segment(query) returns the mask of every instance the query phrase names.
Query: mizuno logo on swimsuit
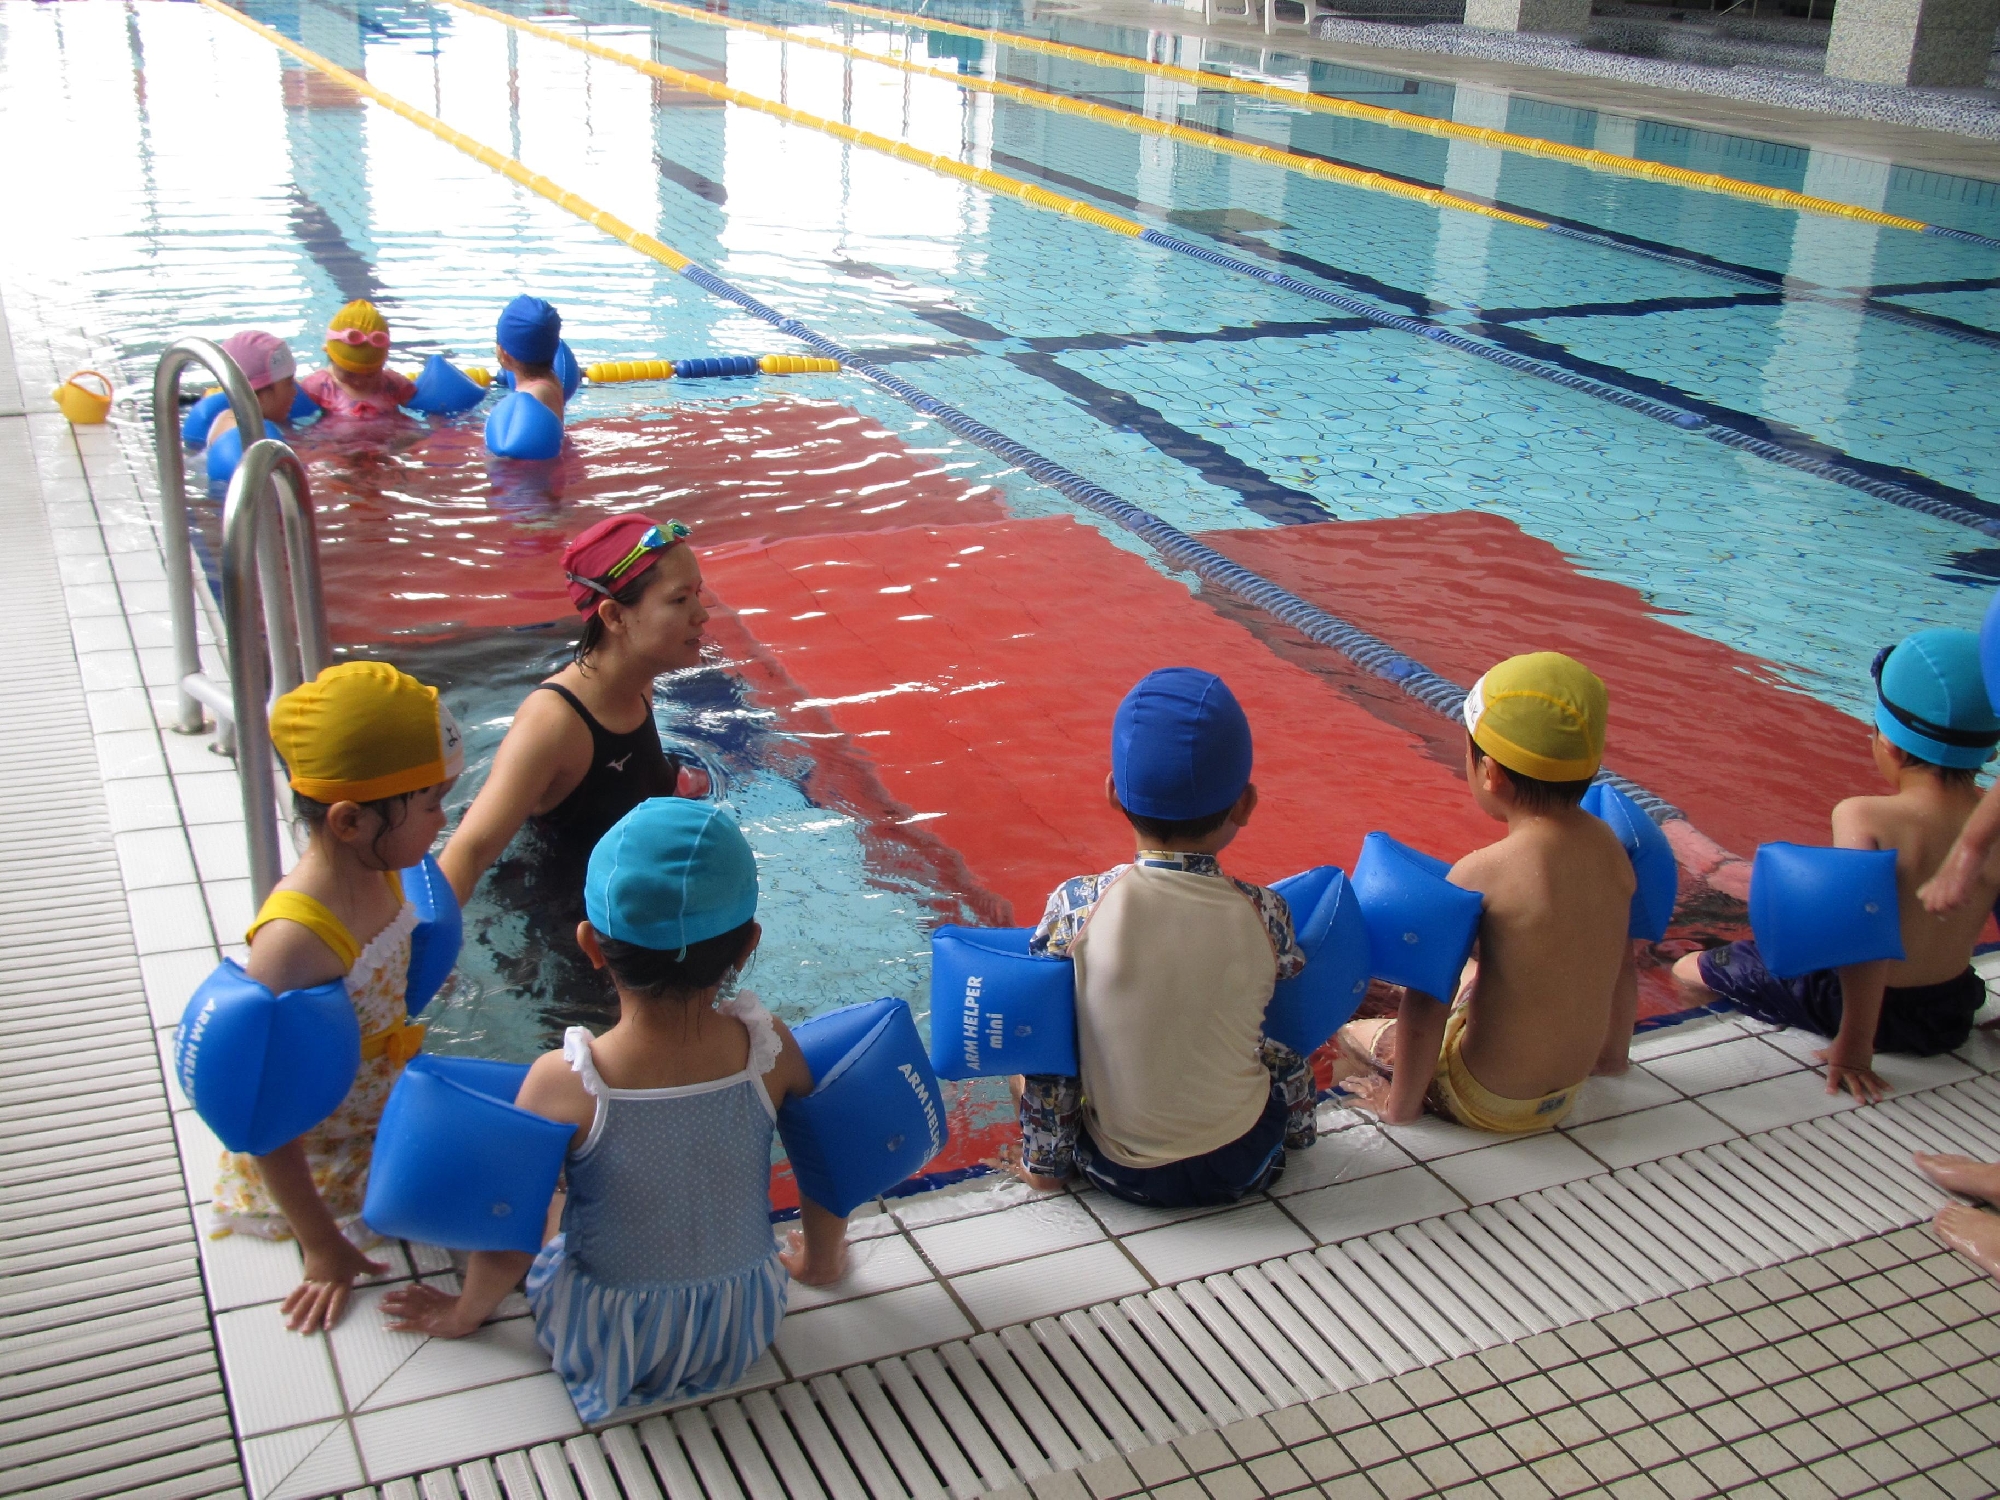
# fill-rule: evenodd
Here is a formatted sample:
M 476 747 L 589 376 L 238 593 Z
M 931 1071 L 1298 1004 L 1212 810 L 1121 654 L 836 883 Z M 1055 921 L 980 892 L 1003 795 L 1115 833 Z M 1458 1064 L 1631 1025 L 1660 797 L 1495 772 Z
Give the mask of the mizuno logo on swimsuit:
M 608 769 L 617 772 L 622 772 L 626 764 L 630 760 L 632 751 L 616 760 L 609 760 L 605 762 Z
M 946 1139 L 938 1103 L 915 1068 L 908 1063 L 901 1063 L 898 1069 L 905 1079 L 918 1099 L 924 1113 L 930 1140 L 930 1155 L 934 1156 L 943 1149 Z

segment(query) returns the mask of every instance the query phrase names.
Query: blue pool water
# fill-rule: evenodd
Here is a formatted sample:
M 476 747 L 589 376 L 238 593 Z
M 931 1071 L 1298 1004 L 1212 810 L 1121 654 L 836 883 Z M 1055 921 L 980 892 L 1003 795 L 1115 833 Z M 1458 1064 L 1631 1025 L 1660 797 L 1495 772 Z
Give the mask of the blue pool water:
M 754 295 L 1189 531 L 1479 508 L 1497 512 L 1701 634 L 1759 657 L 1796 689 L 1859 715 L 1875 648 L 1916 627 L 1976 624 L 2000 562 L 1990 538 L 1253 280 L 758 115 L 680 95 L 640 74 L 437 4 L 259 3 L 249 13 L 664 240 Z M 845 15 L 815 4 L 752 0 L 740 13 L 810 34 L 1098 100 L 1399 175 L 1624 242 L 1623 250 L 1367 192 L 611 0 L 534 20 L 1055 189 L 1386 311 L 1424 319 L 2000 517 L 2000 445 L 1986 411 L 2000 361 L 2000 250 L 1740 201 Z M 523 286 L 559 300 L 570 341 L 591 360 L 801 347 L 400 120 L 340 99 L 253 34 L 197 6 L 148 0 L 48 6 L 0 0 L 0 179 L 11 203 L 62 205 L 0 224 L 9 311 L 134 385 L 170 336 L 262 325 L 309 352 L 329 313 L 357 295 L 383 304 L 405 356 L 487 354 L 495 304 Z M 662 722 L 723 775 L 761 853 L 771 930 L 755 983 L 794 1017 L 870 993 L 923 994 L 925 934 L 959 899 L 929 869 L 885 855 L 851 814 L 814 800 L 799 755 L 710 669 L 670 686 Z M 1235 66 L 1366 102 L 1645 156 L 2000 237 L 2000 191 L 1992 184 L 1236 48 L 995 7 L 955 5 L 945 15 L 1194 66 Z M 498 633 L 472 640 L 387 642 L 409 668 L 446 682 L 472 734 L 471 795 L 519 697 L 558 651 L 546 635 Z M 445 1044 L 513 1056 L 534 1050 L 553 1014 L 500 921 L 439 1021 Z M 836 398 L 996 491 L 1015 515 L 1070 513 L 1070 502 L 936 428 L 864 381 L 843 379 Z M 743 401 L 742 391 L 586 388 L 571 420 L 629 417 L 671 401 Z M 1863 312 L 1860 297 L 1930 316 L 1927 327 Z M 640 476 L 632 503 L 671 487 Z

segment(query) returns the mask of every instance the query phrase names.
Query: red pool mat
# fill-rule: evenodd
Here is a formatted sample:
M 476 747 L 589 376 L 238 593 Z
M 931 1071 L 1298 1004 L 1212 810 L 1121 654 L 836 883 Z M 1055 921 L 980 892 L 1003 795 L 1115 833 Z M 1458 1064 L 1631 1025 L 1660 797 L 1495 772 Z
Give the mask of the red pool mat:
M 1682 808 L 1701 832 L 1746 858 L 1760 842 L 1782 839 L 1824 844 L 1832 805 L 1847 795 L 1877 791 L 1864 724 L 1786 685 L 1762 660 L 1683 629 L 1625 585 L 1585 575 L 1559 550 L 1497 515 L 1458 513 L 1203 534 L 1204 541 L 1311 601 L 1355 623 L 1466 687 L 1493 661 L 1524 650 L 1561 649 L 1588 663 L 1611 691 L 1607 763 Z
M 1149 669 L 1182 663 L 1221 672 L 1243 703 L 1256 736 L 1260 811 L 1226 858 L 1245 877 L 1266 881 L 1320 862 L 1350 865 L 1366 832 L 1381 827 L 1434 854 L 1453 858 L 1499 832 L 1472 807 L 1462 783 L 1407 733 L 1391 728 L 1267 648 L 1131 553 L 1067 518 L 975 526 L 925 527 L 738 545 L 704 553 L 708 584 L 797 694 L 771 703 L 789 723 L 831 725 L 872 768 L 895 816 L 954 849 L 977 886 L 1010 904 L 1016 923 L 1035 921 L 1049 891 L 1065 877 L 1103 868 L 1131 856 L 1131 831 L 1103 801 L 1111 719 L 1121 695 Z
M 783 396 L 748 404 L 676 404 L 648 417 L 592 418 L 572 424 L 566 456 L 542 465 L 494 459 L 484 450 L 477 420 L 429 428 L 410 420 L 307 428 L 297 445 L 311 472 L 332 636 L 340 644 L 380 643 L 394 636 L 537 624 L 571 615 L 558 563 L 566 539 L 605 514 L 636 508 L 688 522 L 700 544 L 934 523 L 997 521 L 1004 513 L 993 493 L 952 476 L 967 463 L 960 450 L 913 449 L 897 434 L 837 402 Z

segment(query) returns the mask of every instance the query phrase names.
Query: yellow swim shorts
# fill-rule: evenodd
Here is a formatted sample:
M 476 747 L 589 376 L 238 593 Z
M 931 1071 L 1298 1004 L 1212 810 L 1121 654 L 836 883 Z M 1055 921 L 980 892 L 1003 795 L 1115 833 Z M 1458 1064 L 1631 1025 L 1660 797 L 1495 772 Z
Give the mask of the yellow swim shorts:
M 1498 1096 L 1477 1081 L 1462 1060 L 1461 1049 L 1467 1016 L 1466 1006 L 1455 1006 L 1450 1012 L 1429 1097 L 1442 1113 L 1473 1129 L 1502 1134 L 1534 1133 L 1552 1128 L 1566 1118 L 1580 1090 L 1582 1082 L 1534 1099 L 1518 1100 Z

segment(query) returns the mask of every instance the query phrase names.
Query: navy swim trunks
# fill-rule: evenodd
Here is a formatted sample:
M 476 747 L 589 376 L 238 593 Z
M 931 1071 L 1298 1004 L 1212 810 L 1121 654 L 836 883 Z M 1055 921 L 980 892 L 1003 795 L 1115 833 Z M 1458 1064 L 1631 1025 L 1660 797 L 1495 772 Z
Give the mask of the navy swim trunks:
M 1790 979 L 1780 979 L 1769 972 L 1753 940 L 1703 951 L 1698 962 L 1703 984 L 1743 1013 L 1770 1024 L 1803 1029 L 1832 1039 L 1838 1032 L 1844 1004 L 1838 974 L 1832 970 L 1813 971 Z M 1983 982 L 1969 966 L 1963 973 L 1937 985 L 1887 989 L 1874 1045 L 1877 1052 L 1929 1056 L 1951 1051 L 1968 1040 L 1974 1016 L 1987 1000 Z

